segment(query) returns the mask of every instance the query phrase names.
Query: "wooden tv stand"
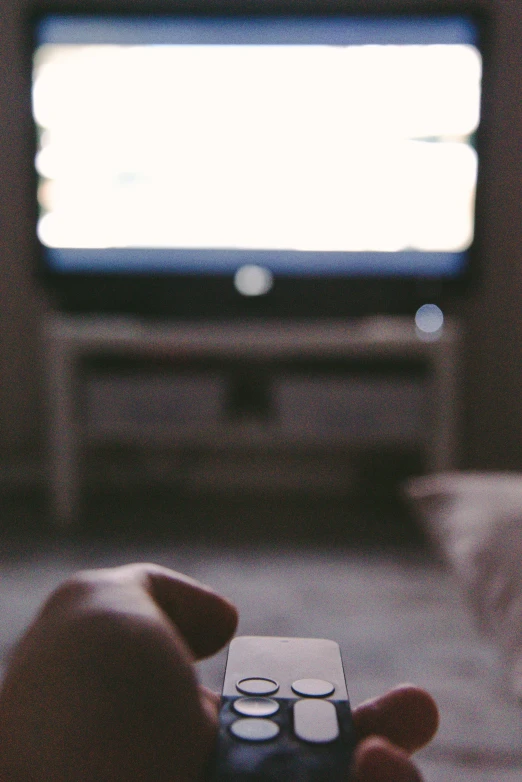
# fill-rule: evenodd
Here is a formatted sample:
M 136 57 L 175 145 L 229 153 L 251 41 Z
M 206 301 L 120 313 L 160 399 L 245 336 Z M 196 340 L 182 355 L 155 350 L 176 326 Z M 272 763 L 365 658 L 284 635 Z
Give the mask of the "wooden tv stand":
M 90 357 L 136 357 L 144 360 L 160 358 L 174 364 L 190 361 L 202 366 L 207 361 L 228 363 L 241 361 L 270 362 L 270 366 L 306 360 L 319 363 L 329 361 L 378 360 L 423 361 L 428 365 L 432 403 L 426 422 L 425 447 L 427 468 L 430 472 L 454 468 L 457 433 L 457 398 L 456 353 L 458 345 L 458 329 L 456 323 L 446 321 L 438 339 L 421 338 L 411 317 L 371 317 L 355 320 L 211 322 L 166 321 L 160 322 L 118 317 L 89 317 L 55 314 L 45 324 L 48 414 L 48 473 L 52 514 L 56 524 L 67 525 L 74 521 L 78 511 L 82 476 L 82 455 L 86 438 L 82 408 L 82 361 Z M 207 430 L 171 432 L 174 440 L 218 443 L 230 441 L 231 434 L 225 428 L 212 425 Z M 272 440 L 278 436 L 273 430 L 265 435 Z M 242 437 L 238 429 L 232 437 Z

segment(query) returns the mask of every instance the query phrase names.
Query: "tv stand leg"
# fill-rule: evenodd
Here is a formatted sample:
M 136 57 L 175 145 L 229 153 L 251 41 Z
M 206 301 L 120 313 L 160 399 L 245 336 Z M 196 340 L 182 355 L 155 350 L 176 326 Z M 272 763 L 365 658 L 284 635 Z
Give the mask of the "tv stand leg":
M 75 352 L 64 337 L 51 332 L 48 336 L 48 396 L 49 438 L 48 463 L 51 513 L 55 526 L 67 527 L 76 521 L 79 505 L 79 433 L 76 418 L 75 392 L 76 382 Z

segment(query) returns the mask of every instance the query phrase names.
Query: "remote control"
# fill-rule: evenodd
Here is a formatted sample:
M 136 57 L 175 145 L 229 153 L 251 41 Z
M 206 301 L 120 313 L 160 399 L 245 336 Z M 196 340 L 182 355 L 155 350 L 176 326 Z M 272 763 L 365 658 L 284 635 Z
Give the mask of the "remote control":
M 348 780 L 355 740 L 348 697 L 339 646 L 333 641 L 321 639 L 245 636 L 234 639 L 230 644 L 220 707 L 218 739 L 209 775 L 211 782 L 337 782 Z

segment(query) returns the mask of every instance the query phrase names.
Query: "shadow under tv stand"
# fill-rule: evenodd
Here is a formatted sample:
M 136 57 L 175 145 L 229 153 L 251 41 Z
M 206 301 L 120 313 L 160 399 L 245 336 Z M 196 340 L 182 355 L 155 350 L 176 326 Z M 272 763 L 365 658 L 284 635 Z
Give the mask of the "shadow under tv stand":
M 428 472 L 454 468 L 457 433 L 457 368 L 458 328 L 455 322 L 447 319 L 437 339 L 420 336 L 412 317 L 369 317 L 351 320 L 263 321 L 159 321 L 122 317 L 70 315 L 61 313 L 49 316 L 44 327 L 46 351 L 48 431 L 48 474 L 52 517 L 57 525 L 68 526 L 77 518 L 80 502 L 83 453 L 87 436 L 82 400 L 83 362 L 95 358 L 136 358 L 143 361 L 163 361 L 169 364 L 203 366 L 207 363 L 238 366 L 244 361 L 276 371 L 278 366 L 291 367 L 305 361 L 319 366 L 334 362 L 347 366 L 354 361 L 420 362 L 426 365 L 430 387 L 430 402 L 421 444 Z M 278 440 L 287 441 L 289 433 L 272 426 L 265 433 L 257 431 L 253 439 L 250 429 L 209 422 L 206 428 L 175 427 L 165 434 L 173 445 L 193 444 L 226 447 L 243 439 L 245 444 L 277 445 Z M 300 432 L 299 445 L 307 444 L 307 435 Z M 313 432 L 308 439 L 314 445 Z M 121 432 L 122 442 L 128 433 Z

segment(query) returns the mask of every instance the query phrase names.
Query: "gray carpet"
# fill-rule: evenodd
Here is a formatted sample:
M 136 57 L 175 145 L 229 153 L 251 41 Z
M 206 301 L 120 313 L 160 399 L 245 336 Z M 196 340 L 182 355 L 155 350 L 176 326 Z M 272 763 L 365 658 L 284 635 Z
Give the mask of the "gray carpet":
M 209 584 L 233 600 L 241 608 L 240 632 L 247 634 L 303 635 L 333 638 L 341 644 L 352 703 L 357 703 L 401 681 L 413 681 L 430 689 L 439 702 L 442 720 L 437 740 L 418 757 L 426 782 L 513 782 L 522 780 L 522 709 L 509 698 L 496 651 L 477 635 L 456 587 L 442 567 L 426 557 L 389 553 L 367 554 L 321 548 L 285 551 L 267 548 L 224 549 L 171 545 L 83 545 L 71 543 L 25 555 L 3 555 L 0 564 L 0 652 L 2 661 L 46 594 L 67 575 L 80 568 L 111 565 L 140 560 L 154 561 L 182 571 Z M 219 689 L 225 657 L 221 655 L 200 665 L 202 680 Z

